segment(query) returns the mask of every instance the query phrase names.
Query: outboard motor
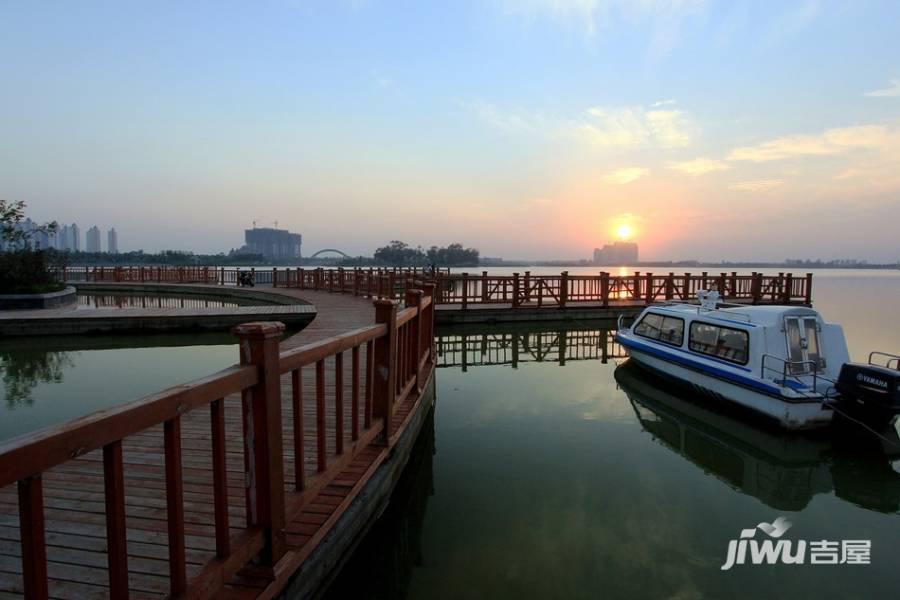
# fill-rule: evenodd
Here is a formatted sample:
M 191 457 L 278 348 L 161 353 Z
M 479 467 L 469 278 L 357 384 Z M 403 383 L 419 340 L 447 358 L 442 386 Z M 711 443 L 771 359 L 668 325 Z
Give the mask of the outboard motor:
M 890 424 L 900 411 L 900 370 L 872 364 L 856 363 L 845 363 L 842 367 L 835 387 L 841 396 L 842 404 L 860 413 L 869 420 L 881 425 Z

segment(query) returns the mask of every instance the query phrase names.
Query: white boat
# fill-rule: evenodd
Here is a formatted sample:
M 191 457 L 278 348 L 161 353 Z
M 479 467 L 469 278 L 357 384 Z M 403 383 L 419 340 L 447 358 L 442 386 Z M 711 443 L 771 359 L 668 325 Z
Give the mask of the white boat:
M 620 321 L 616 339 L 638 365 L 697 390 L 719 401 L 730 401 L 774 419 L 786 429 L 805 429 L 828 425 L 836 410 L 856 411 L 871 422 L 883 425 L 894 422 L 900 409 L 900 357 L 878 352 L 871 353 L 868 364 L 851 363 L 841 325 L 826 322 L 814 309 L 800 306 L 751 306 L 720 303 L 718 292 L 700 291 L 699 304 L 667 302 L 651 305 L 626 329 Z M 874 364 L 876 357 L 884 364 Z

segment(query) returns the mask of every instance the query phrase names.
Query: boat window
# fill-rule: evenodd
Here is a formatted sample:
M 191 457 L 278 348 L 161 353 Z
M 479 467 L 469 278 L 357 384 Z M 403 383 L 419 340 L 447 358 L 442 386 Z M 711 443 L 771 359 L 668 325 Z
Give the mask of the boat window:
M 803 350 L 803 339 L 800 331 L 799 320 L 795 318 L 788 318 L 786 321 L 786 327 L 788 346 L 789 360 L 793 362 L 799 362 L 805 360 Z
M 815 318 L 804 318 L 805 334 L 807 345 L 806 347 L 808 360 L 813 361 L 821 368 L 825 366 L 824 361 L 820 354 L 817 333 L 817 324 Z
M 655 313 L 647 313 L 635 327 L 633 332 L 637 335 L 648 338 L 661 341 L 665 343 L 679 346 L 683 344 L 684 330 L 684 321 L 680 318 L 660 315 Z
M 660 335 L 660 340 L 667 343 L 679 346 L 681 346 L 683 342 L 684 330 L 684 321 L 679 318 L 666 316 L 668 317 L 664 317 Z
M 820 369 L 825 368 L 825 363 L 820 351 L 817 332 L 818 328 L 815 317 L 786 317 L 785 322 L 785 329 L 787 338 L 788 354 L 788 361 L 798 363 L 789 365 L 788 372 L 793 375 L 800 375 L 812 372 L 813 367 L 810 361 Z
M 746 364 L 748 360 L 749 337 L 746 331 L 700 322 L 691 322 L 689 347 L 693 351 L 708 355 L 739 364 Z
M 641 320 L 634 330 L 635 334 L 653 339 L 658 339 L 662 323 L 662 316 L 655 313 L 647 313 Z

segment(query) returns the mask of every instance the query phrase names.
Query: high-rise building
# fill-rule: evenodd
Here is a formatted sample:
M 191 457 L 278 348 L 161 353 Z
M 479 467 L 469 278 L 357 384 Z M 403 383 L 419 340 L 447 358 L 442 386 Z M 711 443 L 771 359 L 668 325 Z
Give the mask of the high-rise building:
M 80 234 L 80 230 L 77 224 L 73 223 L 70 227 L 69 232 L 69 245 L 66 247 L 70 250 L 75 251 L 81 251 Z
M 114 227 L 108 231 L 107 236 L 107 252 L 113 254 L 118 254 L 118 244 L 117 233 Z
M 597 265 L 616 266 L 628 266 L 638 263 L 638 245 L 633 242 L 618 241 L 614 243 L 605 245 L 601 248 L 595 248 L 593 256 L 593 263 Z
M 86 234 L 86 251 L 90 253 L 97 253 L 101 252 L 101 246 L 100 231 L 98 227 L 95 225 L 89 228 Z
M 58 249 L 62 250 L 66 250 L 70 249 L 70 244 L 69 239 L 70 231 L 68 225 L 63 225 L 59 227 L 57 242 L 58 240 Z
M 301 258 L 301 250 L 302 236 L 285 230 L 270 228 L 254 228 L 245 230 L 246 251 L 253 254 L 261 254 L 264 258 L 273 259 Z

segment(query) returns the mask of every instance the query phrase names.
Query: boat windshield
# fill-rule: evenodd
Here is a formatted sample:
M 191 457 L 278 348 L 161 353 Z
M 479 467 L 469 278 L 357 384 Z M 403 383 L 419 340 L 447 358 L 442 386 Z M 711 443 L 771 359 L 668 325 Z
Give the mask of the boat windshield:
M 818 338 L 818 327 L 815 317 L 785 317 L 789 361 L 796 364 L 790 364 L 790 373 L 794 375 L 807 374 L 813 372 L 813 365 L 808 362 L 813 362 L 818 369 L 824 368 L 825 364 L 820 352 Z

